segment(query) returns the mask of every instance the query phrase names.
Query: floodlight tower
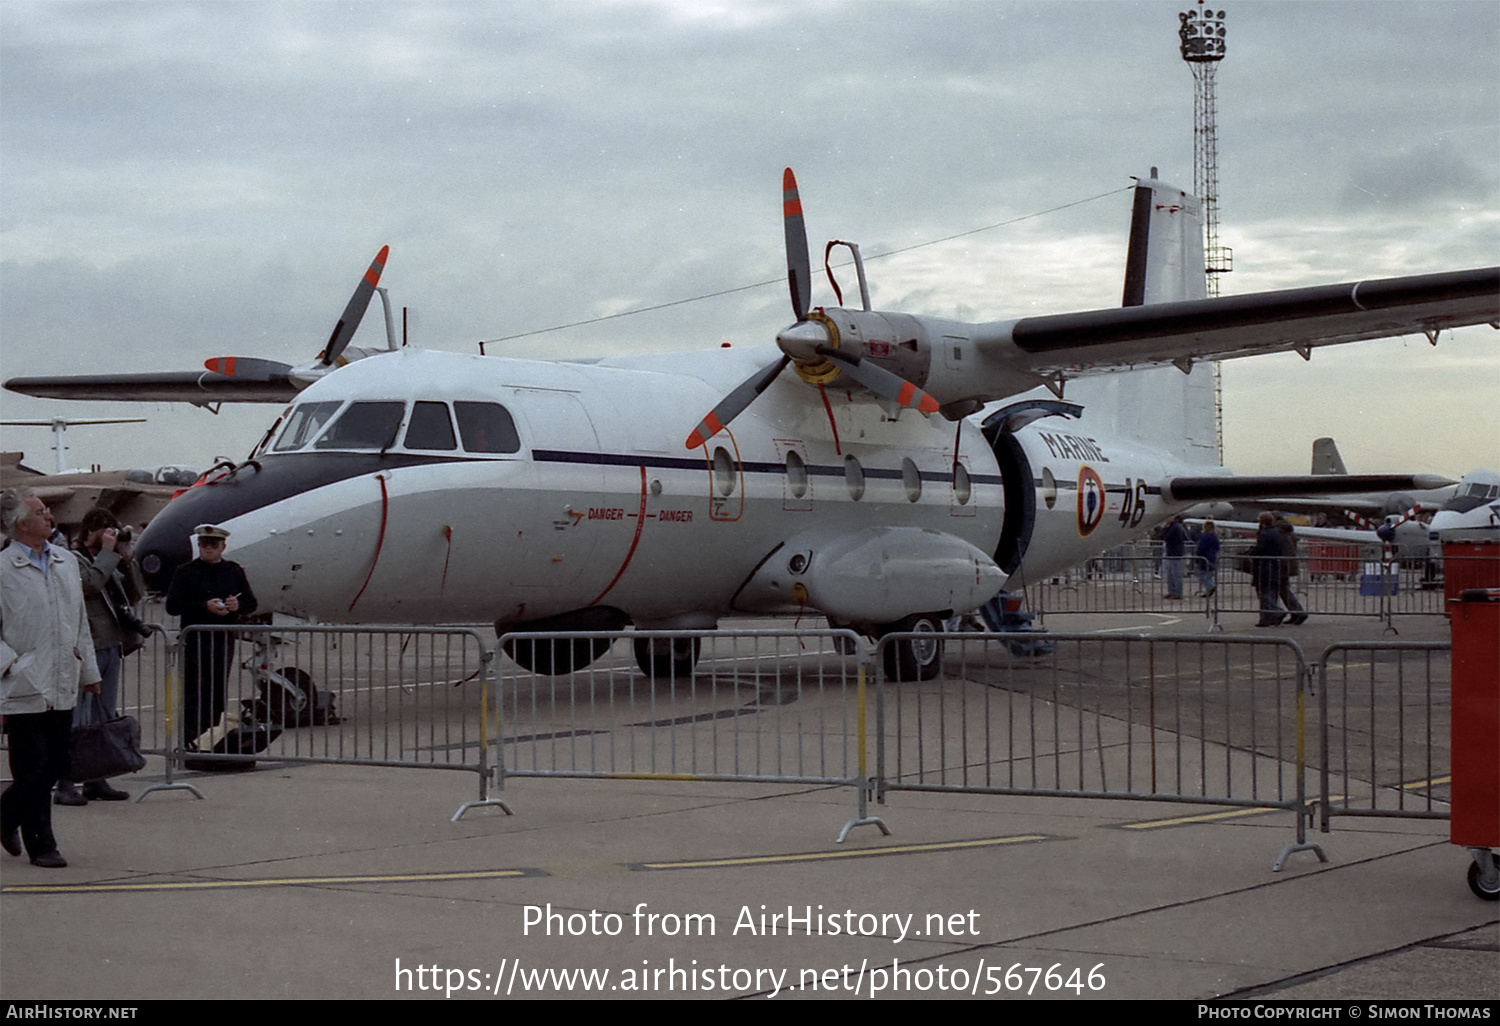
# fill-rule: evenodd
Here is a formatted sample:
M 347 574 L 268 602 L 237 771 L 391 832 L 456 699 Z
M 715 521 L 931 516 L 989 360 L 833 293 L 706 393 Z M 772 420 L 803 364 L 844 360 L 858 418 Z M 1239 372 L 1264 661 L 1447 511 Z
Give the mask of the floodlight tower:
M 1218 245 L 1218 188 L 1215 71 L 1226 52 L 1225 11 L 1205 8 L 1200 0 L 1199 7 L 1179 14 L 1180 55 L 1191 67 L 1195 83 L 1194 110 L 1194 190 L 1200 201 L 1204 226 L 1206 293 L 1210 298 L 1219 296 L 1219 276 L 1232 270 L 1232 249 Z M 1223 463 L 1222 399 L 1222 379 L 1218 363 L 1213 370 L 1219 463 Z
M 1180 53 L 1192 70 L 1195 83 L 1194 114 L 1194 190 L 1201 203 L 1205 233 L 1206 279 L 1207 294 L 1211 297 L 1219 295 L 1218 275 L 1232 270 L 1232 250 L 1218 244 L 1218 185 L 1215 74 L 1218 62 L 1225 56 L 1225 11 L 1204 8 L 1199 0 L 1199 8 L 1180 13 Z

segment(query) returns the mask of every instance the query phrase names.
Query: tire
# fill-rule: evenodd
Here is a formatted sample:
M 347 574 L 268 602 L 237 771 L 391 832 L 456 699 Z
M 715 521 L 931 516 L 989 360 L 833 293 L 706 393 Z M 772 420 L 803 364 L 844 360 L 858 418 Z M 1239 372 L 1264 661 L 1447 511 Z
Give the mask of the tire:
M 634 640 L 634 650 L 637 663 L 644 674 L 653 679 L 683 680 L 691 679 L 695 665 L 701 651 L 701 638 L 639 638 Z
M 1500 900 L 1500 885 L 1492 890 L 1486 890 L 1481 883 L 1479 865 L 1471 860 L 1468 871 L 1467 879 L 1470 890 L 1478 897 L 1487 901 L 1495 901 Z M 1493 852 L 1489 856 L 1496 871 L 1500 873 L 1500 856 Z
M 939 637 L 944 631 L 943 619 L 935 614 L 918 614 L 906 618 L 882 630 L 882 635 L 909 632 L 919 632 L 935 635 L 930 639 L 924 638 L 906 639 L 889 643 L 885 648 L 884 669 L 888 680 L 903 682 L 932 680 L 940 673 L 942 665 L 942 643 Z
M 299 668 L 287 666 L 276 671 L 286 682 L 301 693 L 304 703 L 300 712 L 296 707 L 291 697 L 283 687 L 266 681 L 261 682 L 261 694 L 269 714 L 267 718 L 269 722 L 293 727 L 311 725 L 316 707 L 317 690 L 309 673 Z

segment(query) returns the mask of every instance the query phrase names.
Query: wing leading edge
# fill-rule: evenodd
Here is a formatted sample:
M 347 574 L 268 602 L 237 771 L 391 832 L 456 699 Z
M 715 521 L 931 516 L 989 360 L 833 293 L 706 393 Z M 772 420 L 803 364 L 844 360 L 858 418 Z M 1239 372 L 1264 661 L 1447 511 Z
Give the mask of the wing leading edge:
M 210 371 L 43 377 L 20 377 L 7 380 L 3 386 L 8 390 L 38 397 L 75 400 L 161 402 L 185 402 L 202 406 L 224 403 L 284 403 L 294 398 L 301 387 L 284 374 L 261 380 L 233 377 Z
M 1001 326 L 1005 338 L 1019 350 L 1032 371 L 1044 376 L 1076 369 L 1104 370 L 1146 365 L 1232 358 L 1281 351 L 1307 352 L 1316 347 L 1418 332 L 1433 335 L 1440 330 L 1500 321 L 1500 266 L 1224 297 L 1024 318 Z
M 1189 503 L 1253 499 L 1279 495 L 1329 495 L 1418 490 L 1440 487 L 1444 479 L 1434 475 L 1412 475 L 1205 476 L 1172 478 L 1162 487 L 1162 494 L 1173 503 Z

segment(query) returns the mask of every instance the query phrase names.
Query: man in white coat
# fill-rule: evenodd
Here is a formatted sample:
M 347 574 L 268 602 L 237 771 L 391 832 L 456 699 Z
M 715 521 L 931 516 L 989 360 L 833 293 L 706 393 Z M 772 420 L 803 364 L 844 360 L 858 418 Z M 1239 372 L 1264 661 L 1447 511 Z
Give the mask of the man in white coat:
M 0 846 L 11 855 L 20 856 L 23 842 L 33 865 L 49 868 L 66 867 L 51 827 L 51 791 L 57 780 L 68 775 L 72 712 L 79 691 L 99 691 L 99 677 L 77 563 L 71 552 L 48 542 L 54 528 L 52 516 L 40 499 L 16 489 L 0 495 L 0 528 L 11 541 L 0 555 L 0 713 L 5 717 L 13 782 L 0 797 Z

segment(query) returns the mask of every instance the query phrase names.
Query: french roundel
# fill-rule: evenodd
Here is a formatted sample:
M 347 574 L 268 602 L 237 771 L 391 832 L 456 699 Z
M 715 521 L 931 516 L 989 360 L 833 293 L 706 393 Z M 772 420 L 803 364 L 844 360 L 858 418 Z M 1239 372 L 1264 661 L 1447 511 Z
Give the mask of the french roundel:
M 1077 524 L 1080 537 L 1087 537 L 1102 522 L 1106 498 L 1104 485 L 1098 473 L 1089 466 L 1083 464 L 1080 468 L 1077 486 Z

